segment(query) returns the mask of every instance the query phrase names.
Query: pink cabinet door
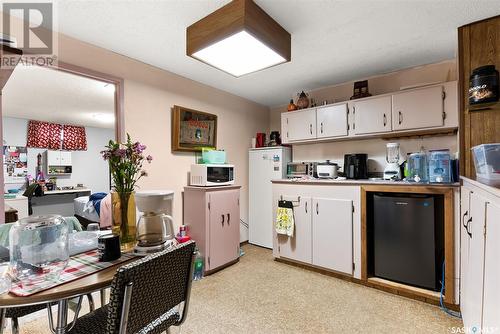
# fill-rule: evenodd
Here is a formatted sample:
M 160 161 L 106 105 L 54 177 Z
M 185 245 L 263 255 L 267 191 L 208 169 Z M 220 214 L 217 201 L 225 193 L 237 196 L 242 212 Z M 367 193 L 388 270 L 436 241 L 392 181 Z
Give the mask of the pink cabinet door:
M 210 211 L 209 228 L 210 240 L 209 261 L 208 266 L 210 271 L 237 259 L 239 255 L 239 224 L 240 220 L 239 209 L 239 190 L 229 190 L 227 191 L 217 191 L 209 194 Z

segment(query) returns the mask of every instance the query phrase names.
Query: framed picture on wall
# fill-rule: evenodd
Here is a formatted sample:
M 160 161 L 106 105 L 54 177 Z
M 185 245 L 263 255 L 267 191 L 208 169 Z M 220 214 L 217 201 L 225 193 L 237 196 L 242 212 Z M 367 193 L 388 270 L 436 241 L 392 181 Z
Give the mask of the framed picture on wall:
M 215 149 L 217 144 L 217 116 L 212 114 L 175 105 L 172 109 L 172 151 L 197 152 L 202 150 L 202 148 L 210 148 Z

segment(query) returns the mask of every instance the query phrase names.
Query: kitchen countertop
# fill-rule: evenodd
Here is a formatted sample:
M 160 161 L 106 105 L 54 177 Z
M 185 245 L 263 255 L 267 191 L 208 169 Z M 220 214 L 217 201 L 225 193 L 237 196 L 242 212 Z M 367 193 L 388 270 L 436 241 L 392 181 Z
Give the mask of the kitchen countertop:
M 480 182 L 476 180 L 461 176 L 460 178 L 463 182 L 467 182 L 489 193 L 490 193 L 495 196 L 500 198 L 500 188 Z
M 354 180 L 350 179 L 346 180 L 322 179 L 295 180 L 286 179 L 276 179 L 271 181 L 272 183 L 281 184 L 292 184 L 315 185 L 378 185 L 401 186 L 419 186 L 451 188 L 456 188 L 460 187 L 460 183 L 448 183 L 444 184 L 434 183 L 431 184 L 427 183 L 420 183 L 401 181 L 374 180 Z

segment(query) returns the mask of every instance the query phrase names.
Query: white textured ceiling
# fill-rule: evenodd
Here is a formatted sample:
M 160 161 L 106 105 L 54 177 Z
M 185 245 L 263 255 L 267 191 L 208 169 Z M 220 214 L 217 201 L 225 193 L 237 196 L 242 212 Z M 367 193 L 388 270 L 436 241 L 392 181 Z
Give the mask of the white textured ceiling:
M 68 124 L 106 128 L 114 128 L 114 86 L 103 82 L 51 69 L 34 66 L 17 66 L 2 92 L 2 112 L 3 116 Z M 104 122 L 94 116 L 98 114 L 104 116 L 108 120 Z
M 63 33 L 195 80 L 269 106 L 273 106 L 286 103 L 291 96 L 303 89 L 308 90 L 413 66 L 435 62 L 456 57 L 457 27 L 481 19 L 500 14 L 500 0 L 343 0 L 255 0 L 261 7 L 292 34 L 292 62 L 237 78 L 199 62 L 185 55 L 185 28 L 230 1 L 227 0 L 87 1 L 57 0 L 59 30 Z

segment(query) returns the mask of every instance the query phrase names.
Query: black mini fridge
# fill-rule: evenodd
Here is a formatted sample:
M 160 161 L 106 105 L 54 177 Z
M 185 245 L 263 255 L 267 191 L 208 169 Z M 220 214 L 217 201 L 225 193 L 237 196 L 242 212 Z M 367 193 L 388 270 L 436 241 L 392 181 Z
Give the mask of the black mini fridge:
M 444 235 L 443 231 L 444 221 L 442 196 L 413 194 L 376 193 L 373 196 L 372 211 L 372 251 L 372 265 L 374 276 L 418 287 L 439 291 L 442 271 L 441 265 L 444 258 Z

